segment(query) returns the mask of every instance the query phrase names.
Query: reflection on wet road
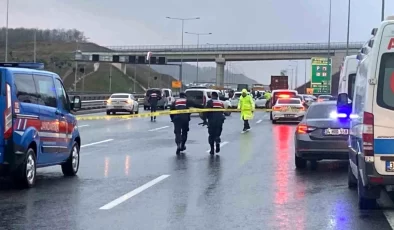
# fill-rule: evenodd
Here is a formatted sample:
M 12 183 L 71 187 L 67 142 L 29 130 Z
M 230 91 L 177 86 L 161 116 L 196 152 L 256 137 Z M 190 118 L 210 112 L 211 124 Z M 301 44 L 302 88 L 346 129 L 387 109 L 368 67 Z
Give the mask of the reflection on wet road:
M 198 117 L 192 118 L 186 153 L 176 157 L 172 124 L 167 116 L 158 117 L 157 122 L 153 123 L 146 119 L 80 121 L 79 125 L 83 143 L 81 165 L 78 177 L 72 178 L 64 178 L 59 167 L 52 167 L 38 170 L 37 186 L 29 190 L 16 190 L 7 180 L 1 181 L 0 192 L 0 229 L 170 229 L 287 229 L 329 229 L 380 230 L 391 229 L 385 214 L 390 219 L 391 208 L 372 211 L 359 211 L 357 205 L 357 192 L 347 189 L 347 162 L 333 161 L 321 161 L 316 169 L 310 168 L 303 171 L 295 171 L 293 137 L 296 125 L 287 124 L 271 125 L 267 113 L 257 113 L 250 132 L 241 134 L 242 124 L 238 114 L 233 114 L 227 118 L 223 131 L 222 139 L 224 144 L 220 154 L 212 157 L 205 151 L 209 148 L 206 128 L 197 125 L 200 121 Z

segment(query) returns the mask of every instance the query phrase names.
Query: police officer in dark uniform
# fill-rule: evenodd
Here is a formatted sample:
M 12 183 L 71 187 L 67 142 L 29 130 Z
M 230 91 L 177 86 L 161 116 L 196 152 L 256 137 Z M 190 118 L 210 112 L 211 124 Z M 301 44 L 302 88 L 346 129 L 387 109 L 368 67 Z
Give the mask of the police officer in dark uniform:
M 215 111 L 213 112 L 207 112 L 203 114 L 203 123 L 204 125 L 208 125 L 208 135 L 209 133 L 208 141 L 211 149 L 210 152 L 211 155 L 214 155 L 215 151 L 215 147 L 216 147 L 216 153 L 220 153 L 220 146 L 222 129 L 225 118 L 224 112 L 222 111 Z M 218 95 L 217 92 L 212 92 L 212 99 L 207 102 L 206 108 L 221 109 L 225 108 L 223 102 L 218 99 Z M 208 122 L 205 120 L 208 119 Z M 216 146 L 213 145 L 215 145 L 216 142 Z
M 151 113 L 156 112 L 157 108 L 157 104 L 160 99 L 161 101 L 161 96 L 156 92 L 152 92 L 149 97 L 148 101 L 150 105 L 151 111 Z M 151 121 L 156 121 L 156 116 L 151 116 Z
M 177 146 L 176 155 L 180 154 L 180 152 L 186 150 L 186 148 L 185 144 L 187 140 L 187 137 L 189 129 L 190 113 L 184 113 L 182 114 L 170 114 L 171 122 L 175 123 L 174 124 L 175 141 Z M 203 106 L 197 104 L 193 102 L 195 101 L 188 100 L 185 93 L 181 91 L 180 96 L 180 98 L 176 99 L 172 104 L 170 108 L 170 110 L 185 110 L 191 108 L 189 107 L 203 108 Z

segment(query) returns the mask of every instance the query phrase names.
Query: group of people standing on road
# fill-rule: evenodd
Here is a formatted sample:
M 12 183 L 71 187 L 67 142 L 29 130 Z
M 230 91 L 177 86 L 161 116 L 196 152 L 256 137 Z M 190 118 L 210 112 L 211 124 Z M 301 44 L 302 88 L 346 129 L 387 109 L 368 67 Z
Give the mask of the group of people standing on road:
M 210 111 L 202 113 L 202 121 L 203 119 L 202 126 L 208 125 L 208 142 L 210 146 L 210 154 L 213 155 L 220 152 L 221 135 L 225 119 L 224 111 Z M 170 114 L 171 121 L 174 125 L 175 142 L 177 146 L 176 153 L 177 155 L 186 150 L 186 143 L 188 135 L 190 118 L 191 113 L 182 113 L 180 114 Z M 187 99 L 186 94 L 181 91 L 180 97 L 173 102 L 170 108 L 171 111 L 182 110 L 186 110 L 192 107 L 198 108 L 215 109 L 225 109 L 223 102 L 219 100 L 219 96 L 217 92 L 212 92 L 211 100 L 207 101 L 206 106 L 198 104 L 191 100 Z M 246 89 L 243 89 L 238 105 L 238 109 L 241 110 L 241 118 L 244 122 L 243 132 L 249 131 L 251 128 L 248 120 L 252 120 L 254 115 L 255 105 L 253 98 Z M 160 95 L 153 93 L 149 96 L 149 101 L 151 108 L 151 113 L 156 112 L 157 103 L 160 99 Z M 151 116 L 151 121 L 155 121 L 157 116 Z

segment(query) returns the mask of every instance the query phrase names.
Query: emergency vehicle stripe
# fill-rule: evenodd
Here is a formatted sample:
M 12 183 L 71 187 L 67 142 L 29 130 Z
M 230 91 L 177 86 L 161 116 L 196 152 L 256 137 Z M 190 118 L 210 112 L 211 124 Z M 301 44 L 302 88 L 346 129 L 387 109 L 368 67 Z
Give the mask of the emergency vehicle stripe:
M 179 99 L 175 101 L 175 105 L 186 105 L 186 99 Z
M 223 103 L 218 101 L 213 101 L 213 108 L 224 108 Z

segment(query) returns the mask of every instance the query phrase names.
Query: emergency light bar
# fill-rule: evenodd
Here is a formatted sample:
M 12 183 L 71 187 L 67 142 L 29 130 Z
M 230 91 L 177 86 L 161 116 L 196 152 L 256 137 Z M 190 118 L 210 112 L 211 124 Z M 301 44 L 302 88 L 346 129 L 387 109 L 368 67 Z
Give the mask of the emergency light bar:
M 0 63 L 0 67 L 8 67 L 23 68 L 36 69 L 43 70 L 44 68 L 44 64 L 42 63 L 36 63 L 22 62 L 20 63 L 16 62 L 14 63 Z
M 348 115 L 345 113 L 338 113 L 334 111 L 330 113 L 330 118 L 334 118 L 332 119 L 339 118 L 348 118 L 348 117 L 352 119 L 354 119 L 358 118 L 358 115 L 356 114 L 352 114 Z

